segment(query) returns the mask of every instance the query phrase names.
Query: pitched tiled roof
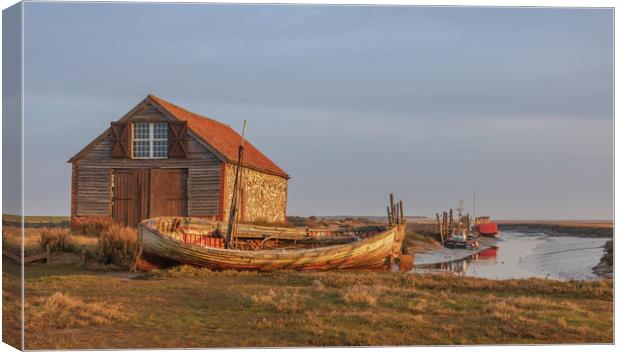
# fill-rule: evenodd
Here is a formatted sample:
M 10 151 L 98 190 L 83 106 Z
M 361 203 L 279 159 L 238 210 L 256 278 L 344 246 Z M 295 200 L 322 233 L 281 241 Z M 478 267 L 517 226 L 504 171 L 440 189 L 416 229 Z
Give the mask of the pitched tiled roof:
M 241 140 L 241 136 L 234 130 L 230 126 L 206 117 L 196 114 L 185 109 L 153 95 L 149 95 L 146 97 L 180 120 L 187 121 L 188 127 L 208 144 L 224 156 L 231 162 L 237 162 L 238 150 Z M 244 146 L 243 165 L 252 168 L 288 178 L 288 174 L 279 167 L 250 143 L 245 139 Z

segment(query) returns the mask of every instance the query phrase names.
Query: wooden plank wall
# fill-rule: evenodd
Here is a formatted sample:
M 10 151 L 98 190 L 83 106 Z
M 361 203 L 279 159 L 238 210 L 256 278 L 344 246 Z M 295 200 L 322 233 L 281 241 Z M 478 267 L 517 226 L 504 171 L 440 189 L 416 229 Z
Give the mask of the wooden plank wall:
M 141 109 L 132 116 L 131 115 L 131 120 L 150 121 L 158 120 L 162 121 L 167 119 L 156 107 L 150 104 L 148 104 Z
M 188 169 L 188 208 L 190 216 L 217 216 L 219 213 L 220 201 L 221 173 L 219 159 L 217 165 L 200 167 L 193 167 Z
M 110 200 L 111 196 L 110 181 L 110 171 L 107 169 L 83 167 L 85 168 L 78 168 L 77 177 L 77 209 L 78 215 L 109 215 L 110 209 Z
M 109 201 L 110 187 L 109 175 L 104 177 L 104 173 L 116 168 L 188 168 L 188 216 L 217 216 L 219 212 L 219 204 L 221 169 L 221 161 L 191 134 L 188 141 L 189 158 L 148 159 L 116 159 L 110 157 L 111 142 L 109 136 L 77 161 L 78 185 L 78 215 L 110 215 Z M 132 116 L 132 120 L 151 120 L 156 119 L 165 120 L 165 116 L 148 106 Z

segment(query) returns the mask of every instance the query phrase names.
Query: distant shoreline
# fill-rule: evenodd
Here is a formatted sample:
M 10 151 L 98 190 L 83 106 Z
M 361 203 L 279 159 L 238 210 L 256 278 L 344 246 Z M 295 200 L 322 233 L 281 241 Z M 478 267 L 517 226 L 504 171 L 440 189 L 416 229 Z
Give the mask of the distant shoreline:
M 613 224 L 593 223 L 557 222 L 536 222 L 538 223 L 528 222 L 518 223 L 510 222 L 506 223 L 498 222 L 500 231 L 513 230 L 525 233 L 541 232 L 551 236 L 565 236 L 588 237 L 592 237 L 613 238 Z
M 572 227 L 584 227 L 607 228 L 613 228 L 613 220 L 495 220 L 500 225 L 547 225 L 557 226 Z
M 495 220 L 501 229 L 517 229 L 526 232 L 542 232 L 551 231 L 560 234 L 566 234 L 579 235 L 584 232 L 593 234 L 597 237 L 611 237 L 613 234 L 613 220 L 526 220 Z M 70 217 L 66 216 L 31 216 L 27 215 L 24 220 L 26 227 L 36 227 L 55 226 L 68 227 L 70 222 Z M 21 220 L 19 216 L 11 214 L 2 214 L 3 225 L 14 226 L 21 227 Z M 410 223 L 415 224 L 436 224 L 436 219 L 420 216 L 406 216 L 406 220 Z M 361 217 L 380 222 L 387 222 L 387 217 L 381 216 L 354 216 L 359 218 Z M 344 216 L 318 216 L 316 217 L 331 220 L 347 218 Z

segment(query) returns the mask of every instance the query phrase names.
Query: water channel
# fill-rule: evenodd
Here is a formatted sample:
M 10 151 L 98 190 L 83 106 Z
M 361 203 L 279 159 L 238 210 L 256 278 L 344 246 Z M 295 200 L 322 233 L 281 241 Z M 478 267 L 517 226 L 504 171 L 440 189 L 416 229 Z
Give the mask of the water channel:
M 413 272 L 451 272 L 458 275 L 494 279 L 528 278 L 533 277 L 567 280 L 574 279 L 578 280 L 597 279 L 597 275 L 592 272 L 592 268 L 599 263 L 604 251 L 604 245 L 610 238 L 601 238 L 566 236 L 555 236 L 542 233 L 522 233 L 515 231 L 502 231 L 496 248 L 490 248 L 470 257 L 459 260 L 433 264 L 416 265 L 414 260 Z

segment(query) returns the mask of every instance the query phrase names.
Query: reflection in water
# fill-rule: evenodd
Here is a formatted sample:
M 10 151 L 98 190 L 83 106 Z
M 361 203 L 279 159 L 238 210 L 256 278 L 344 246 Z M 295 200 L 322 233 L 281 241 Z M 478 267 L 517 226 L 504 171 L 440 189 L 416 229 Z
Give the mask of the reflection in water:
M 593 238 L 562 236 L 549 236 L 543 233 L 533 234 L 524 234 L 516 232 L 502 232 L 502 241 L 498 242 L 498 247 L 490 248 L 468 258 L 460 260 L 436 264 L 420 265 L 414 265 L 413 272 L 450 272 L 457 275 L 496 279 L 543 277 L 563 280 L 576 279 L 592 279 L 597 277 L 592 273 L 592 267 L 596 265 L 602 256 L 604 243 L 609 239 L 605 238 Z
M 466 276 L 467 270 L 471 262 L 476 262 L 480 260 L 491 260 L 496 259 L 499 248 L 493 247 L 480 252 L 475 254 L 471 257 L 461 260 L 447 262 L 427 265 L 420 265 L 415 267 L 414 271 L 424 270 L 431 271 L 440 271 L 451 272 L 461 276 Z
M 497 258 L 497 256 L 499 248 L 497 247 L 493 247 L 480 252 L 480 253 L 473 255 L 477 259 L 493 259 Z

